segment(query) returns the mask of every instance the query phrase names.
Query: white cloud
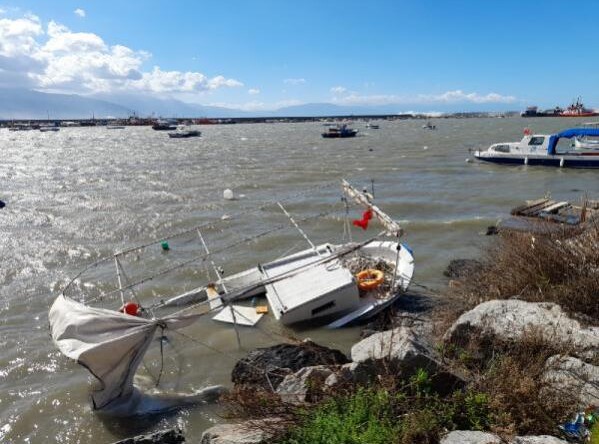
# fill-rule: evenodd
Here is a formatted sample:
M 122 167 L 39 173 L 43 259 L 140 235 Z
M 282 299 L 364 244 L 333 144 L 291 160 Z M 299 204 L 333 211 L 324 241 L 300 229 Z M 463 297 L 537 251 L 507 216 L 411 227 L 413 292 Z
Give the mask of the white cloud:
M 460 102 L 483 103 L 512 103 L 516 101 L 515 96 L 504 96 L 493 92 L 483 95 L 481 95 L 475 92 L 470 93 L 466 93 L 461 90 L 455 90 L 453 91 L 448 91 L 439 95 L 420 95 L 419 97 L 422 101 L 429 102 L 456 103 Z
M 248 90 L 248 94 L 252 95 L 256 95 L 260 94 L 260 89 L 254 88 L 252 88 Z
M 87 15 L 86 14 L 85 10 L 81 9 L 82 8 L 78 8 L 73 11 L 74 14 L 82 18 L 83 18 Z
M 343 94 L 347 92 L 347 90 L 345 87 L 341 86 L 334 86 L 336 87 L 332 87 L 330 90 L 331 93 L 337 95 Z
M 286 84 L 293 85 L 301 85 L 306 83 L 306 80 L 303 78 L 289 78 L 282 81 Z
M 242 86 L 241 82 L 218 75 L 210 78 L 199 72 L 162 71 L 157 65 L 151 72 L 144 72 L 142 64 L 151 58 L 151 54 L 145 51 L 135 50 L 122 45 L 109 45 L 98 35 L 85 32 L 74 32 L 62 24 L 50 21 L 45 29 L 38 17 L 29 14 L 17 19 L 0 19 L 0 86 L 25 86 L 49 91 L 86 93 L 140 90 L 153 93 L 194 93 Z
M 290 106 L 301 105 L 305 103 L 299 100 L 292 99 L 288 100 L 279 101 L 271 103 L 267 103 L 259 101 L 254 101 L 242 103 L 217 102 L 208 104 L 211 106 L 213 106 L 249 112 L 262 111 L 271 111 Z
M 357 93 L 338 90 L 332 88 L 331 91 L 335 96 L 330 100 L 334 103 L 342 105 L 375 105 L 416 104 L 455 103 L 475 103 L 479 104 L 492 103 L 514 103 L 517 99 L 513 96 L 506 96 L 495 93 L 490 93 L 483 95 L 474 92 L 470 93 L 466 93 L 460 90 L 448 91 L 444 93 L 435 95 L 431 94 L 422 94 L 415 96 L 409 96 L 387 95 L 383 94 L 377 95 L 361 95 Z
M 222 76 L 217 76 L 213 78 L 209 78 L 203 74 L 198 72 L 163 71 L 157 66 L 149 73 L 143 73 L 142 77 L 138 80 L 131 82 L 131 86 L 138 89 L 153 92 L 163 93 L 168 92 L 197 92 L 213 90 L 225 87 L 236 87 L 243 86 L 242 83 L 232 79 L 226 79 Z

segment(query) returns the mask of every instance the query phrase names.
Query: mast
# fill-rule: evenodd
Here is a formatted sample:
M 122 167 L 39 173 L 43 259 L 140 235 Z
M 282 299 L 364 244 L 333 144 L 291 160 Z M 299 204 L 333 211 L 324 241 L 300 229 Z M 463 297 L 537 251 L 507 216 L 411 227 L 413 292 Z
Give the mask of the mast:
M 399 237 L 403 236 L 403 230 L 393 219 L 371 202 L 371 200 L 363 193 L 359 191 L 352 186 L 344 179 L 342 179 L 342 187 L 344 192 L 358 204 L 370 209 L 379 222 L 384 226 L 389 235 Z

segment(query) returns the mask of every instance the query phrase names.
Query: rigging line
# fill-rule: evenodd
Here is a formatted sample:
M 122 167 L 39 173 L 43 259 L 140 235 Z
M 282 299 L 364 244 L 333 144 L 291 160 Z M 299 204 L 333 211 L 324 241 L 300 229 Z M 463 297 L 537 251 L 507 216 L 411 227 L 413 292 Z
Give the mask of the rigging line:
M 160 347 L 160 355 L 161 359 L 160 370 L 157 378 L 155 387 L 158 387 L 159 384 L 163 373 L 164 365 L 164 358 L 163 343 L 165 338 L 164 331 L 164 327 L 161 326 Z
M 183 261 L 159 271 L 154 274 L 122 287 L 122 290 L 126 290 L 151 280 L 156 277 L 161 276 L 182 267 L 197 261 L 205 261 L 209 255 L 203 253 L 202 255 L 194 257 L 186 261 Z M 213 251 L 212 254 L 221 253 L 235 247 L 270 234 L 280 230 L 289 228 L 289 224 L 281 224 L 269 230 L 250 236 L 248 236 L 221 248 Z M 64 294 L 68 287 L 86 271 L 104 261 L 99 261 L 87 267 L 68 283 L 61 293 Z M 101 298 L 104 297 L 110 296 L 120 291 L 120 288 L 107 293 L 103 293 L 95 298 L 90 299 L 88 302 L 92 302 Z M 321 213 L 301 219 L 302 222 L 321 217 L 331 213 L 329 212 L 321 212 Z M 105 258 L 106 259 L 110 259 L 113 257 Z
M 219 220 L 213 220 L 198 225 L 186 230 L 168 235 L 157 240 L 144 244 L 126 249 L 116 253 L 116 255 L 124 255 L 134 251 L 149 247 L 150 246 L 158 244 L 163 241 L 179 237 L 205 227 L 219 222 Z M 286 202 L 295 198 L 307 194 L 315 189 L 317 190 L 329 185 L 336 183 L 338 179 L 337 180 L 328 182 L 307 189 L 283 199 L 279 199 L 279 201 Z M 276 205 L 276 202 L 271 202 L 264 203 L 253 210 L 245 211 L 241 211 L 232 215 L 231 218 L 235 218 L 259 212 L 270 206 Z
M 83 274 L 90 269 L 110 260 L 112 260 L 114 256 L 123 256 L 134 251 L 141 250 L 151 246 L 156 245 L 165 240 L 169 240 L 195 231 L 196 230 L 212 225 L 219 222 L 218 220 L 212 220 L 195 226 L 189 229 L 163 237 L 158 240 L 125 249 L 110 256 L 101 258 L 90 264 L 83 269 L 73 278 L 67 283 L 62 291 L 63 295 L 73 283 L 77 279 Z M 324 183 L 301 192 L 283 199 L 279 199 L 280 202 L 287 202 L 297 197 L 307 194 L 311 191 L 321 189 L 326 186 L 336 183 L 339 179 Z M 258 207 L 250 211 L 239 212 L 231 216 L 233 218 L 257 213 L 270 206 L 274 206 L 276 202 L 269 202 Z
M 209 254 L 201 254 L 203 255 L 193 257 L 185 261 L 179 262 L 170 267 L 168 267 L 158 271 L 154 274 L 141 279 L 124 286 L 122 289 L 116 289 L 100 295 L 86 302 L 93 302 L 103 297 L 108 297 L 123 290 L 128 290 L 151 280 L 157 277 L 162 276 L 192 263 L 200 261 L 204 262 L 208 258 Z M 282 224 L 274 228 L 255 235 L 246 237 L 216 250 L 212 250 L 212 255 L 224 252 L 232 248 L 262 237 L 266 236 L 275 232 L 290 227 L 286 224 Z M 319 214 L 302 219 L 304 221 L 320 217 L 328 213 L 319 213 Z
M 227 357 L 235 361 L 240 361 L 239 357 L 236 356 L 231 353 L 220 350 L 191 336 L 184 333 L 178 330 L 171 330 L 172 332 L 177 334 L 193 342 L 203 346 L 210 350 Z M 277 373 L 275 369 L 267 369 L 254 364 L 250 362 L 245 362 L 244 365 L 251 367 L 266 374 L 271 374 L 284 377 L 288 373 L 281 374 Z

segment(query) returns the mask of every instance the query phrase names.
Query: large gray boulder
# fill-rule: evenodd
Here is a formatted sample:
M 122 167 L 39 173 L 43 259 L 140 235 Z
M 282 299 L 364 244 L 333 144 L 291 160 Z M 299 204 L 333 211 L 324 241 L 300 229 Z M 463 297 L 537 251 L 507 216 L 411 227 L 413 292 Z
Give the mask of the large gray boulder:
M 295 372 L 305 367 L 321 365 L 341 365 L 350 361 L 341 351 L 318 345 L 311 341 L 307 340 L 299 344 L 280 344 L 270 347 L 255 349 L 236 363 L 232 371 L 232 380 L 235 384 L 261 387 L 267 390 L 276 389 L 280 383 L 287 375 Z
M 353 362 L 359 364 L 350 369 L 353 374 L 358 375 L 363 381 L 365 373 L 369 373 L 374 377 L 382 372 L 380 361 L 384 360 L 388 364 L 387 371 L 401 374 L 402 377 L 407 378 L 413 375 L 420 369 L 426 370 L 431 377 L 434 389 L 439 392 L 446 393 L 463 385 L 463 381 L 455 375 L 447 371 L 435 356 L 433 351 L 421 341 L 412 328 L 403 326 L 390 330 L 373 334 L 354 345 L 351 350 L 351 355 Z
M 304 367 L 294 374 L 287 375 L 279 385 L 276 391 L 284 402 L 295 404 L 299 404 L 316 401 L 324 386 L 324 382 L 330 376 L 334 374 L 332 370 L 325 366 Z
M 398 360 L 407 363 L 411 362 L 415 365 L 425 368 L 432 366 L 436 364 L 431 357 L 429 349 L 423 344 L 419 340 L 413 331 L 408 327 L 400 327 L 393 329 L 373 334 L 355 344 L 351 349 L 351 357 L 353 362 L 364 362 L 370 360 L 379 360 L 383 359 Z
M 501 439 L 496 435 L 490 433 L 477 431 L 455 431 L 451 432 L 441 439 L 440 444 L 501 444 Z
M 563 311 L 559 305 L 551 303 L 532 303 L 514 299 L 509 300 L 494 300 L 482 303 L 473 309 L 461 315 L 454 323 L 446 333 L 444 339 L 448 342 L 458 345 L 463 345 L 467 344 L 472 335 L 488 335 L 505 341 L 516 341 L 520 339 L 527 333 L 534 331 L 540 334 L 547 340 L 558 346 L 572 347 L 576 354 L 583 357 L 597 354 L 599 347 L 599 327 L 583 328 L 578 321 L 572 319 Z
M 583 409 L 590 405 L 597 405 L 599 402 L 599 367 L 584 362 L 576 358 L 568 356 L 556 355 L 548 359 L 546 363 L 543 379 L 555 390 L 577 398 L 578 409 Z
M 492 433 L 476 431 L 455 431 L 451 432 L 441 439 L 440 444 L 500 444 L 504 442 L 500 437 Z M 511 444 L 567 444 L 567 442 L 556 437 L 545 435 L 538 436 L 522 436 L 516 437 L 512 440 L 508 442 Z
M 199 444 L 256 444 L 267 443 L 273 435 L 278 420 L 276 418 L 252 421 L 247 421 L 235 424 L 218 424 L 204 431 Z

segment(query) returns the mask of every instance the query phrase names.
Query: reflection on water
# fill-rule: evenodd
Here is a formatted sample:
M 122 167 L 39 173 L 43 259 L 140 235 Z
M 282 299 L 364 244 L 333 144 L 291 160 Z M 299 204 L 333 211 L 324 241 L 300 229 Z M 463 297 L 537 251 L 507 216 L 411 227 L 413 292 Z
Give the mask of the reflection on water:
M 320 138 L 322 127 L 317 123 L 206 126 L 200 139 L 174 140 L 149 128 L 128 128 L 119 132 L 98 128 L 68 128 L 56 133 L 0 131 L 3 157 L 0 166 L 0 199 L 8 204 L 0 212 L 0 328 L 0 442 L 109 443 L 127 434 L 179 424 L 185 427 L 190 440 L 198 440 L 203 429 L 221 417 L 213 407 L 186 409 L 169 415 L 126 421 L 104 420 L 92 412 L 88 400 L 91 379 L 86 370 L 63 357 L 49 341 L 47 311 L 55 293 L 85 266 L 99 258 L 168 233 L 214 221 L 202 231 L 212 251 L 288 222 L 275 207 L 249 213 L 260 204 L 306 191 L 285 206 L 299 220 L 323 213 L 332 213 L 301 224 L 314 242 L 340 241 L 344 213 L 336 180 L 344 176 L 359 187 L 374 184 L 377 203 L 406 228 L 405 241 L 413 248 L 416 261 L 414 282 L 438 289 L 445 284 L 442 271 L 450 259 L 475 256 L 488 239 L 480 234 L 524 199 L 536 199 L 549 191 L 555 199 L 578 199 L 583 192 L 596 193 L 599 189 L 598 172 L 523 166 L 506 167 L 465 162 L 469 148 L 484 148 L 495 142 L 520 140 L 524 126 L 539 132 L 552 132 L 573 124 L 573 119 L 438 119 L 436 131 L 423 130 L 419 121 L 381 122 L 379 131 L 355 125 L 361 132 L 353 139 L 332 140 Z M 318 342 L 347 351 L 360 334 L 356 327 L 339 331 L 309 328 L 292 331 L 265 317 L 256 329 L 241 329 L 243 351 L 237 348 L 234 329 L 206 318 L 184 331 L 192 340 L 174 333 L 168 336 L 161 388 L 189 392 L 214 384 L 228 384 L 234 361 L 253 347 L 268 345 L 290 336 L 309 337 Z M 214 254 L 216 262 L 229 274 L 306 246 L 293 229 L 285 229 L 265 238 Z M 200 252 L 196 238 L 174 240 L 169 253 L 148 249 L 141 258 L 127 257 L 124 266 L 132 278 L 143 275 L 147 262 L 154 268 Z M 176 277 L 145 285 L 141 290 L 146 296 L 161 297 L 205 282 L 209 263 L 184 268 Z M 90 269 L 89 279 L 76 285 L 77 292 L 94 293 L 117 284 L 113 267 Z M 159 347 L 153 345 L 139 374 L 150 384 L 159 372 Z M 244 198 L 225 202 L 222 193 L 227 187 Z M 373 234 L 354 231 L 354 239 L 361 240 Z M 359 217 L 360 210 L 352 209 L 351 217 Z M 222 222 L 223 215 L 238 216 Z

